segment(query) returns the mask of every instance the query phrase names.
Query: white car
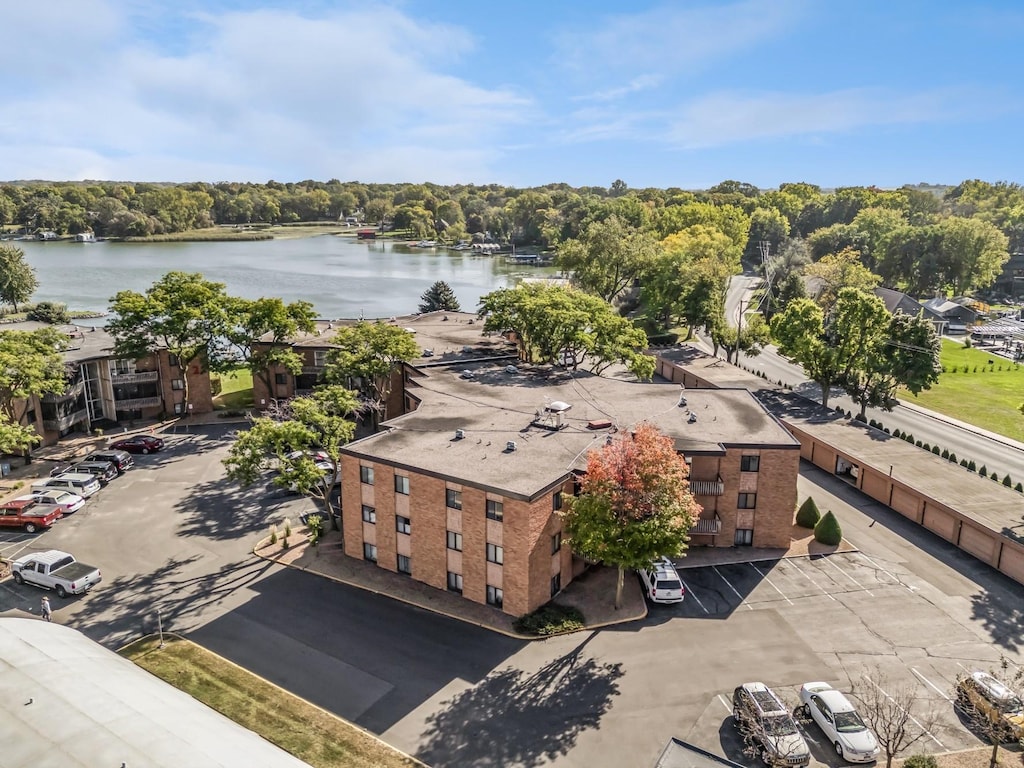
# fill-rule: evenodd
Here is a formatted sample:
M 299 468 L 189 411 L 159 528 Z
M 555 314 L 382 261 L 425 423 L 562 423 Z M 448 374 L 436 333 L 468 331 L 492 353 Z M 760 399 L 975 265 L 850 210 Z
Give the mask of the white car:
M 813 720 L 832 743 L 837 755 L 848 762 L 866 763 L 874 761 L 881 751 L 877 739 L 861 718 L 854 707 L 844 694 L 823 682 L 809 682 L 802 685 L 799 692 L 802 712 Z
M 85 500 L 82 496 L 59 488 L 43 488 L 45 489 L 35 490 L 31 492 L 30 496 L 42 503 L 56 505 L 61 508 L 64 514 L 70 514 L 76 512 L 84 506 Z
M 684 598 L 684 587 L 674 565 L 668 558 L 662 557 L 646 568 L 639 571 L 640 579 L 643 584 L 646 596 L 654 603 L 675 603 L 682 602 Z

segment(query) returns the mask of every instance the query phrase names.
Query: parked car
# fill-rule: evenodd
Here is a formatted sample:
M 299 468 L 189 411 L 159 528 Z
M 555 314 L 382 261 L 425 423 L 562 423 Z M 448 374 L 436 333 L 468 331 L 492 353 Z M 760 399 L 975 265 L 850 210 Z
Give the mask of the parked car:
M 131 437 L 120 439 L 109 444 L 108 448 L 133 453 L 148 454 L 162 450 L 165 444 L 163 439 L 145 435 L 136 435 Z
M 674 565 L 668 558 L 662 557 L 647 568 L 639 570 L 639 575 L 644 587 L 646 596 L 653 602 L 666 604 L 682 602 L 684 598 L 684 587 Z
M 32 484 L 31 488 L 33 492 L 39 490 L 59 488 L 78 494 L 84 498 L 88 498 L 100 490 L 100 482 L 94 475 L 86 473 L 66 473 L 53 477 L 43 479 Z
M 119 474 L 123 474 L 134 466 L 134 460 L 128 452 L 121 450 L 115 450 L 107 449 L 94 452 L 88 455 L 85 460 L 88 461 L 102 461 L 109 462 L 114 465 Z
M 64 515 L 75 513 L 85 504 L 85 499 L 81 496 L 70 491 L 57 488 L 49 488 L 35 491 L 28 496 L 17 497 L 23 499 L 31 497 L 44 504 L 52 504 L 60 508 Z
M 794 719 L 785 705 L 777 695 L 762 682 L 744 683 L 735 689 L 733 695 L 733 714 L 735 723 L 743 735 L 746 743 L 757 749 L 763 762 L 769 766 L 807 766 L 810 761 L 810 750 Z
M 76 473 L 91 474 L 97 478 L 103 486 L 114 480 L 119 474 L 115 466 L 111 463 L 107 461 L 83 461 L 73 466 L 71 471 Z
M 53 505 L 41 503 L 35 499 L 20 498 L 8 501 L 0 505 L 0 528 L 18 528 L 30 533 L 50 528 L 63 514 L 59 508 Z
M 956 707 L 969 716 L 978 715 L 996 724 L 995 733 L 1004 742 L 1018 741 L 1024 737 L 1024 703 L 1020 697 L 1006 685 L 987 672 L 975 671 L 959 679 L 956 686 Z
M 70 554 L 56 549 L 20 556 L 11 563 L 12 575 L 17 584 L 28 584 L 55 591 L 59 597 L 64 598 L 71 594 L 81 594 L 86 592 L 102 580 L 101 571 L 93 566 L 79 562 Z
M 50 469 L 49 476 L 53 477 L 71 471 L 72 465 L 66 462 L 59 462 Z
M 833 745 L 837 755 L 846 761 L 864 763 L 874 761 L 880 752 L 879 744 L 875 736 L 860 717 L 855 708 L 845 695 L 823 682 L 808 682 L 801 686 L 799 694 L 803 713 L 814 721 Z

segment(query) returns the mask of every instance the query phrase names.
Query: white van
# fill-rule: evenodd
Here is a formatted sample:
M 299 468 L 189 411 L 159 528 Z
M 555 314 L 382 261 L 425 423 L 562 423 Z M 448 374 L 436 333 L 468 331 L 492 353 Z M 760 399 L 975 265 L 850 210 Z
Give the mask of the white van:
M 86 473 L 72 473 L 71 472 L 40 480 L 32 484 L 31 489 L 35 491 L 51 488 L 59 488 L 67 490 L 86 498 L 91 496 L 101 489 L 100 483 L 96 476 Z

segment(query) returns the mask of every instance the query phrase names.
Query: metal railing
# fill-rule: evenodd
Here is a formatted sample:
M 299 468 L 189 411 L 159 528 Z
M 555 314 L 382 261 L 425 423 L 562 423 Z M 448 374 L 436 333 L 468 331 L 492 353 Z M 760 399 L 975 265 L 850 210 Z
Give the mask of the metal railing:
M 117 410 L 135 410 L 143 408 L 159 406 L 163 403 L 160 396 L 154 396 L 148 397 L 128 399 L 119 399 L 115 400 L 115 406 Z
M 722 528 L 722 521 L 716 512 L 713 517 L 704 517 L 698 518 L 690 532 L 691 534 L 706 535 L 716 535 L 720 533 Z
M 724 494 L 724 483 L 720 477 L 715 480 L 690 480 L 690 489 L 692 494 L 698 496 L 720 496 Z
M 114 386 L 131 383 L 139 383 L 154 382 L 159 380 L 159 371 L 138 371 L 131 373 L 112 373 L 111 378 Z
M 64 402 L 75 399 L 83 393 L 85 388 L 85 380 L 81 380 L 70 387 L 63 393 L 58 394 L 52 393 L 46 393 L 40 398 L 41 402 L 48 403 L 57 403 Z
M 84 408 L 69 414 L 53 419 L 43 419 L 42 423 L 45 430 L 59 432 L 68 429 L 75 424 L 81 421 L 86 421 L 88 418 L 88 410 Z

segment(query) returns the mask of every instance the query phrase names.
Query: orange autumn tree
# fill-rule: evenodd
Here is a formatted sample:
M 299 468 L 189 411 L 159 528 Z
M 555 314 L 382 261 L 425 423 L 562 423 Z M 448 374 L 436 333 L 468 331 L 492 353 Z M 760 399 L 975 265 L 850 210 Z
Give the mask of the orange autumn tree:
M 678 557 L 685 550 L 689 531 L 701 509 L 689 492 L 688 469 L 684 457 L 676 452 L 672 440 L 650 423 L 642 423 L 630 434 L 626 434 L 589 453 L 586 474 L 581 481 L 581 494 L 570 501 L 563 513 L 566 534 L 574 552 L 582 557 L 618 568 L 615 609 L 621 605 L 625 569 L 644 568 L 661 556 Z

